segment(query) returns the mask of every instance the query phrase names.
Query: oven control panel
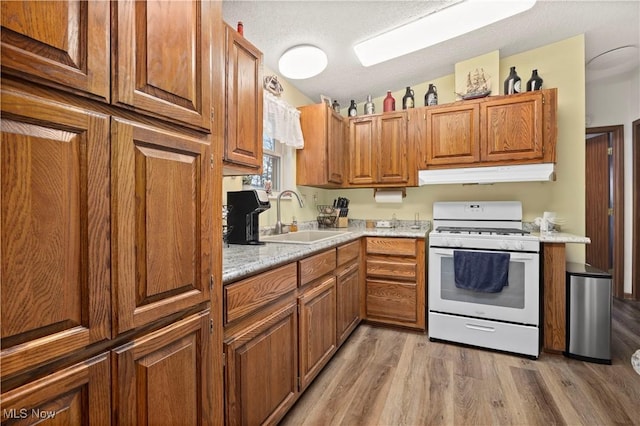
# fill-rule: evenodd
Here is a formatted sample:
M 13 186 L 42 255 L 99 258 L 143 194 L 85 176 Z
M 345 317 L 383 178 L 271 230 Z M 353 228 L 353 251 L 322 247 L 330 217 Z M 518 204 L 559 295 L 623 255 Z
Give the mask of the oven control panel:
M 516 251 L 539 252 L 539 238 L 532 236 L 508 235 L 481 236 L 477 235 L 465 235 L 445 234 L 432 232 L 429 236 L 429 246 L 433 246 L 449 248 L 474 249 L 502 250 L 507 251 Z

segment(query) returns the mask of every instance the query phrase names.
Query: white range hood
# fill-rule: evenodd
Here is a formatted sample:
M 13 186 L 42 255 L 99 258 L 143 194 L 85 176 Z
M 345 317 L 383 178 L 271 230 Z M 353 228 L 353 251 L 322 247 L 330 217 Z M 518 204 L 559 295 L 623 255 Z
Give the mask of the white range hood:
M 506 166 L 478 167 L 449 169 L 419 170 L 419 185 L 452 184 L 485 184 L 505 182 L 517 182 L 546 181 L 555 180 L 554 167 L 554 163 L 544 163 L 540 164 L 533 164 Z

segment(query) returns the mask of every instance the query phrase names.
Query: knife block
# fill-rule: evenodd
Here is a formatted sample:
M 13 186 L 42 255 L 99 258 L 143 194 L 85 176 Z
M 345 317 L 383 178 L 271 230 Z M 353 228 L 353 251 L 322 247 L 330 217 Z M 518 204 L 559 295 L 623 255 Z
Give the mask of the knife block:
M 336 227 L 339 228 L 344 228 L 348 227 L 348 217 L 338 217 L 338 219 L 336 223 Z

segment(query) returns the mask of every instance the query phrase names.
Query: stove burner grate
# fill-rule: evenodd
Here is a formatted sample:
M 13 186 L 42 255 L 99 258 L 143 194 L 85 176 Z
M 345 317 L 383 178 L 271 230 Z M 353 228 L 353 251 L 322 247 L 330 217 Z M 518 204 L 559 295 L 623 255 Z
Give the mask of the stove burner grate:
M 528 231 L 516 228 L 494 228 L 472 227 L 440 226 L 436 228 L 436 232 L 440 233 L 444 232 L 448 233 L 463 234 L 496 235 L 527 235 L 531 233 Z

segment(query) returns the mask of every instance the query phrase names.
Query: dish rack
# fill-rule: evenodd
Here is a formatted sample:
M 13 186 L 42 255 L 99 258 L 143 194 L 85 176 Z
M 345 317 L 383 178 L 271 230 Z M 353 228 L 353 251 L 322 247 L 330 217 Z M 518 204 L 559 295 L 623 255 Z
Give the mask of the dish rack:
M 338 217 L 338 209 L 335 208 L 329 205 L 318 205 L 317 208 L 319 213 L 317 219 L 319 227 L 335 227 L 335 223 Z

